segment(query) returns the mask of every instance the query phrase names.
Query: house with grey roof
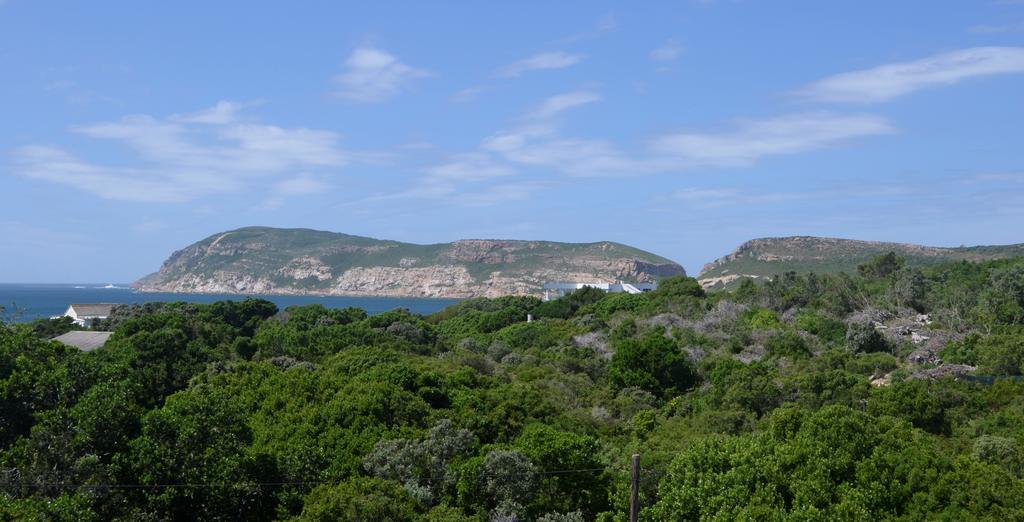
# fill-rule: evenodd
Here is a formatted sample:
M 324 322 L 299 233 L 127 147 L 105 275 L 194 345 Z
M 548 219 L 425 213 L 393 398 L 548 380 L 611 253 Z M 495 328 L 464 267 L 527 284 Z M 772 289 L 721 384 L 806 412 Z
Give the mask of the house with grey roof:
M 93 303 L 89 304 L 71 304 L 64 315 L 71 318 L 77 324 L 83 326 L 87 323 L 97 319 L 104 319 L 108 317 L 114 305 L 113 303 Z
M 77 348 L 83 351 L 91 351 L 104 345 L 113 332 L 91 331 L 70 331 L 52 339 L 68 346 Z

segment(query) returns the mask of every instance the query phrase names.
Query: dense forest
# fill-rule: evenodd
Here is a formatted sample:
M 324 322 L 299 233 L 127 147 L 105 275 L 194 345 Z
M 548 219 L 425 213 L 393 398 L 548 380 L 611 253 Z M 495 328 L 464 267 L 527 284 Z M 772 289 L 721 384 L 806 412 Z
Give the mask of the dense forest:
M 743 283 L 734 291 L 708 294 L 690 277 L 667 278 L 654 293 L 609 295 L 589 287 L 549 303 L 528 296 L 467 300 L 425 318 L 400 310 L 369 316 L 360 309 L 330 309 L 314 305 L 279 310 L 270 302 L 252 299 L 203 305 L 175 303 L 120 307 L 96 328 L 115 332 L 105 347 L 86 354 L 47 339 L 69 326 L 54 321 L 0 325 L 0 520 L 294 520 L 545 521 L 624 520 L 628 506 L 631 454 L 641 454 L 641 520 L 1024 520 L 1024 382 L 1024 259 L 953 263 L 917 270 L 891 254 L 878 257 L 851 275 L 789 275 Z

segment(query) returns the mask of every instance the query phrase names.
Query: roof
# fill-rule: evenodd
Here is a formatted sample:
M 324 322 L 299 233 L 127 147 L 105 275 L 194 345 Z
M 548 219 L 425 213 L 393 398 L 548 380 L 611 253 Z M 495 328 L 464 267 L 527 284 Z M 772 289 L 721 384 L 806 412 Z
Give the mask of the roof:
M 89 316 L 101 316 L 105 317 L 110 315 L 111 310 L 114 304 L 110 303 L 91 303 L 89 304 L 71 304 L 70 306 L 74 311 L 76 315 L 80 317 Z
M 89 331 L 72 331 L 56 337 L 52 339 L 69 346 L 75 347 L 83 351 L 91 351 L 104 345 L 113 332 Z

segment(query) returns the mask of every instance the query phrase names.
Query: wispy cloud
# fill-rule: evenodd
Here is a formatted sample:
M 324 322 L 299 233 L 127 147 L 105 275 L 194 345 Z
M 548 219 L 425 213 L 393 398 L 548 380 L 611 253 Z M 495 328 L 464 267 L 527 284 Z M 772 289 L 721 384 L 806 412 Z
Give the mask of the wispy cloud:
M 653 150 L 669 158 L 677 159 L 680 166 L 740 167 L 752 165 L 764 157 L 794 154 L 827 147 L 854 138 L 892 133 L 896 131 L 884 118 L 874 115 L 840 115 L 822 112 L 785 115 L 768 119 L 738 121 L 735 129 L 727 132 L 684 132 L 669 134 L 656 139 L 652 145 Z
M 185 123 L 199 123 L 219 125 L 227 124 L 236 120 L 241 110 L 246 107 L 246 104 L 229 101 L 220 101 L 212 107 L 191 113 L 171 116 L 170 120 Z
M 379 102 L 392 98 L 407 88 L 414 80 L 430 75 L 429 71 L 404 64 L 397 57 L 383 50 L 371 47 L 361 47 L 354 50 L 345 62 L 343 71 L 333 79 L 337 87 L 336 96 L 356 103 L 372 103 Z
M 553 96 L 547 99 L 535 110 L 527 115 L 528 118 L 535 119 L 545 119 L 553 117 L 569 109 L 596 102 L 601 100 L 601 96 L 595 92 L 589 91 L 574 91 L 564 94 Z
M 517 182 L 507 181 L 498 183 L 494 181 L 511 178 L 519 174 L 517 170 L 508 164 L 497 160 L 489 154 L 482 152 L 470 152 L 452 155 L 443 163 L 423 169 L 423 174 L 413 186 L 405 190 L 367 198 L 361 203 L 378 203 L 382 201 L 405 200 L 442 200 L 450 204 L 468 206 L 488 206 L 506 201 L 521 199 L 538 188 L 538 184 L 531 182 Z
M 824 112 L 790 114 L 764 119 L 736 121 L 733 129 L 725 131 L 693 131 L 669 133 L 655 138 L 642 150 L 630 152 L 607 140 L 564 136 L 551 119 L 529 118 L 538 114 L 551 116 L 567 109 L 596 101 L 599 96 L 586 90 L 551 97 L 541 105 L 542 109 L 526 115 L 525 124 L 496 132 L 482 141 L 478 150 L 494 155 L 510 164 L 547 169 L 567 175 L 589 177 L 622 177 L 678 171 L 704 167 L 723 168 L 748 167 L 768 157 L 791 155 L 838 145 L 854 138 L 894 133 L 896 129 L 882 117 L 866 114 L 843 115 Z
M 659 47 L 653 50 L 649 53 L 649 57 L 652 61 L 665 63 L 675 61 L 681 56 L 684 51 L 684 48 L 677 38 L 671 38 Z
M 329 189 L 330 185 L 322 180 L 307 173 L 303 173 L 296 176 L 284 179 L 274 184 L 274 192 L 279 194 L 290 195 L 303 195 L 321 192 Z
M 619 25 L 617 20 L 613 13 L 607 13 L 597 20 L 597 21 L 590 30 L 565 37 L 559 40 L 558 43 L 563 44 L 573 43 L 600 37 L 606 34 L 614 31 L 618 29 Z
M 808 99 L 827 102 L 872 103 L 883 102 L 926 88 L 941 85 L 951 85 L 972 77 L 1024 72 L 1024 47 L 975 47 L 936 55 L 919 60 L 889 64 L 873 68 L 834 75 L 815 82 L 800 90 L 796 94 Z
M 292 178 L 297 170 L 337 168 L 349 163 L 349 155 L 338 146 L 339 136 L 333 132 L 300 128 L 287 128 L 237 120 L 241 105 L 234 102 L 221 102 L 211 108 L 198 112 L 161 118 L 145 115 L 128 116 L 116 121 L 71 127 L 71 131 L 79 135 L 113 142 L 127 148 L 135 154 L 135 160 L 117 165 L 91 162 L 61 148 L 45 145 L 31 145 L 15 150 L 16 173 L 24 177 L 68 185 L 108 199 L 144 202 L 182 202 L 213 194 L 230 192 Z
M 560 51 L 541 53 L 515 62 L 499 69 L 495 75 L 506 78 L 517 77 L 529 71 L 560 69 L 569 67 L 581 61 L 583 57 L 582 55 L 565 53 Z
M 713 208 L 736 205 L 765 204 L 777 204 L 820 197 L 821 193 L 811 192 L 771 192 L 743 191 L 733 188 L 687 188 L 674 191 L 671 195 L 672 200 L 685 202 L 691 206 L 701 208 Z
M 481 93 L 488 89 L 488 87 L 483 85 L 475 85 L 460 90 L 454 93 L 449 97 L 449 101 L 456 103 L 465 103 L 473 101 L 477 99 Z
M 1004 171 L 1000 172 L 983 172 L 969 175 L 963 178 L 963 181 L 970 183 L 1024 183 L 1024 171 Z
M 511 167 L 497 162 L 485 154 L 477 153 L 463 153 L 454 155 L 447 162 L 425 169 L 431 180 L 439 182 L 474 181 L 479 181 L 514 175 L 516 171 Z

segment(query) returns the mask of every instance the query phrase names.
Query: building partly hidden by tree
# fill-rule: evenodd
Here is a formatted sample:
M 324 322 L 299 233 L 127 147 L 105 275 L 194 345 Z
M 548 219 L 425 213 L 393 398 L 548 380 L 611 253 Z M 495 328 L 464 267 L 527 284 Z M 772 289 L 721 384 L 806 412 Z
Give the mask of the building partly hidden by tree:
M 471 298 L 427 317 L 400 310 L 369 316 L 364 310 L 305 306 L 283 309 L 257 299 L 209 304 L 166 303 L 115 307 L 99 327 L 114 332 L 104 346 L 87 353 L 49 339 L 68 325 L 47 321 L 0 325 L 0 518 L 14 520 L 220 520 L 609 521 L 626 519 L 630 493 L 630 454 L 640 454 L 640 520 L 1015 520 L 1024 518 L 1024 385 L 1019 377 L 1024 369 L 1024 260 L 961 262 L 908 270 L 898 259 L 882 258 L 855 274 L 796 275 L 738 283 L 734 290 L 705 293 L 692 278 L 668 278 L 653 292 L 612 294 L 582 290 L 547 303 L 532 297 Z

